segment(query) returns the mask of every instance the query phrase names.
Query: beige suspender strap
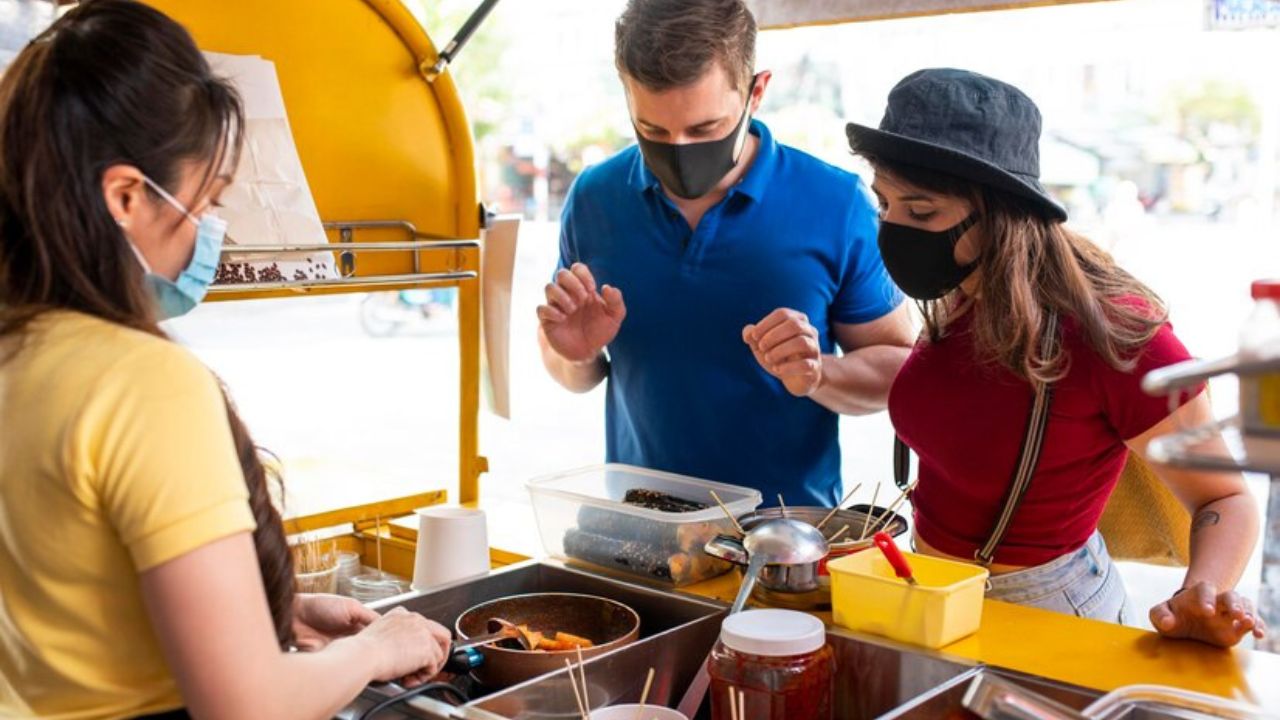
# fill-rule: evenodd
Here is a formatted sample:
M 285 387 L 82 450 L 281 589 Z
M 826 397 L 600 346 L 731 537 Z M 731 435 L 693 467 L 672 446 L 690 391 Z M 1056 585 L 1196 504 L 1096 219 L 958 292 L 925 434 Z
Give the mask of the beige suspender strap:
M 1034 401 L 1029 415 L 1019 458 L 1000 513 L 989 538 L 984 545 L 975 552 L 975 561 L 984 566 L 989 566 L 1017 511 L 1029 488 L 1039 462 L 1049 419 L 1053 393 L 1051 384 L 1043 383 L 1037 386 Z M 1058 330 L 1058 319 L 1056 313 L 1048 312 L 1041 344 L 1042 359 L 1050 357 L 1057 342 Z

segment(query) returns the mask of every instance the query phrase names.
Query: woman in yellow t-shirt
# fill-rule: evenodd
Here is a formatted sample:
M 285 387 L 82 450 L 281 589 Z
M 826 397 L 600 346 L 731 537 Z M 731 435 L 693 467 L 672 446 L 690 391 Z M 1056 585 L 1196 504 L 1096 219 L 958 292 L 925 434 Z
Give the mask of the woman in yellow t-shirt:
M 72 10 L 24 50 L 0 81 L 0 717 L 106 719 L 148 717 L 244 718 L 329 718 L 371 681 L 401 679 L 416 685 L 439 671 L 451 640 L 444 627 L 400 608 L 381 616 L 346 598 L 294 594 L 292 560 L 255 446 L 210 372 L 160 330 L 157 321 L 188 310 L 202 299 L 218 262 L 225 225 L 211 213 L 236 163 L 244 121 L 238 96 L 209 67 L 182 26 L 139 2 L 91 0 Z

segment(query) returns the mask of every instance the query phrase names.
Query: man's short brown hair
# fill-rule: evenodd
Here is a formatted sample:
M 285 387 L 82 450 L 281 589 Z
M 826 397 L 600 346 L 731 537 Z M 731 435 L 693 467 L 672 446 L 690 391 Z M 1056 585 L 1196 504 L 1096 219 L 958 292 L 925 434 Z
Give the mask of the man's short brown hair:
M 735 90 L 745 91 L 754 73 L 756 22 L 743 0 L 629 0 L 615 27 L 615 63 L 620 72 L 631 77 L 648 89 L 661 91 L 690 84 L 701 78 L 713 62 L 719 62 L 725 69 Z

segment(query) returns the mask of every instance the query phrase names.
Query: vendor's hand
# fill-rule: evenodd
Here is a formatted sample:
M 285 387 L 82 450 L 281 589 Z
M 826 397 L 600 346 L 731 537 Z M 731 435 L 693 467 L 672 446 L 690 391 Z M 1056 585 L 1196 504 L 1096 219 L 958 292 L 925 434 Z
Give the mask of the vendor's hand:
M 564 358 L 574 363 L 585 363 L 594 361 L 606 345 L 615 338 L 626 315 L 626 310 L 621 291 L 606 284 L 597 291 L 596 281 L 586 265 L 577 262 L 568 270 L 559 270 L 554 282 L 545 287 L 546 303 L 537 307 L 537 314 L 546 337 L 551 347 Z
M 1261 640 L 1266 634 L 1266 623 L 1257 615 L 1250 600 L 1232 591 L 1218 592 L 1217 587 L 1204 581 L 1180 590 L 1172 598 L 1150 609 L 1150 620 L 1157 631 L 1164 637 L 1191 639 L 1223 647 L 1232 647 L 1250 633 Z
M 374 670 L 373 679 L 377 681 L 399 681 L 406 687 L 413 687 L 428 681 L 440 672 L 447 660 L 452 641 L 450 632 L 439 624 L 417 613 L 410 612 L 401 607 L 397 607 L 380 616 L 361 631 L 353 640 L 363 644 L 370 655 Z
M 750 348 L 758 363 L 770 374 L 782 381 L 788 391 L 798 397 L 808 397 L 820 386 L 822 379 L 822 358 L 818 330 L 810 324 L 806 315 L 792 309 L 777 309 L 758 323 L 743 328 L 743 340 Z
M 297 594 L 294 599 L 293 610 L 293 621 L 294 645 L 301 651 L 314 651 L 322 649 L 335 639 L 355 634 L 379 618 L 379 614 L 353 599 L 329 594 Z

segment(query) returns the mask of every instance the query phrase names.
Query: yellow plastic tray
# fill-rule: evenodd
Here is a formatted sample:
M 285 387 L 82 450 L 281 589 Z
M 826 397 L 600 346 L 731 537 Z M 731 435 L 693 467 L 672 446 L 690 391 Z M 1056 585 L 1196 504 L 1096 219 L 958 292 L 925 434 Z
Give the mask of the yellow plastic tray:
M 880 552 L 871 549 L 833 561 L 828 564 L 832 586 L 832 604 L 835 623 L 848 629 L 880 635 L 903 642 L 936 649 L 976 632 L 980 626 L 987 570 L 975 565 L 904 552 L 920 585 L 912 586 L 895 576 L 891 567 Z

